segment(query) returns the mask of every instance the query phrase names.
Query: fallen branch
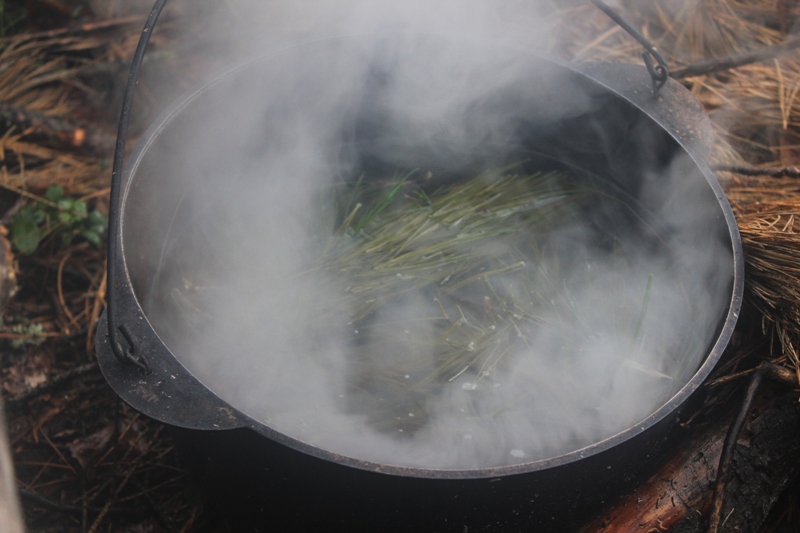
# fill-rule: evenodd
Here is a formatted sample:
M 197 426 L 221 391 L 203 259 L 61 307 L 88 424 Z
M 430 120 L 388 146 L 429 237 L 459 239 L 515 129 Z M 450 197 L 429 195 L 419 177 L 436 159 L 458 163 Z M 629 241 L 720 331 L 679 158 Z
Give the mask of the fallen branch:
M 783 177 L 800 178 L 800 168 L 796 167 L 772 168 L 764 168 L 729 165 L 714 165 L 710 168 L 715 171 L 728 172 L 746 176 L 763 176 L 779 178 Z
M 28 130 L 56 139 L 72 147 L 81 148 L 86 148 L 96 153 L 106 154 L 113 150 L 114 140 L 112 136 L 78 120 L 54 116 L 49 116 L 4 102 L 0 102 L 0 119 L 21 131 Z
M 720 58 L 713 59 L 674 69 L 670 71 L 670 76 L 677 79 L 716 73 L 758 62 L 767 61 L 781 56 L 794 50 L 800 46 L 800 36 L 795 36 L 781 43 L 759 49 L 751 52 Z

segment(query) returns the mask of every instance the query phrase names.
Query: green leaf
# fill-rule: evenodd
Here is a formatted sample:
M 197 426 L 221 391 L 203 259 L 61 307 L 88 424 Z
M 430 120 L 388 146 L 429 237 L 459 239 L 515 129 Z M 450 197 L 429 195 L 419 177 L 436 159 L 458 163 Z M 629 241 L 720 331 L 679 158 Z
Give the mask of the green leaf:
M 63 188 L 57 185 L 51 185 L 45 193 L 44 198 L 54 203 L 57 203 L 64 197 Z
M 31 254 L 36 251 L 40 242 L 44 235 L 44 231 L 38 227 L 45 218 L 43 214 L 35 209 L 35 205 L 31 204 L 19 210 L 14 216 L 9 228 L 12 242 L 19 251 L 24 254 Z
M 84 219 L 88 216 L 87 210 L 85 202 L 79 200 L 75 200 L 72 207 L 71 212 L 78 218 Z
M 102 239 L 100 234 L 94 231 L 90 230 L 85 230 L 80 233 L 81 237 L 82 236 L 88 241 L 92 244 L 98 247 L 101 246 Z
M 64 197 L 62 188 L 54 185 L 47 190 L 44 196 L 47 200 L 55 203 L 57 207 L 39 202 L 33 202 L 23 207 L 15 214 L 9 227 L 13 244 L 22 254 L 30 254 L 36 251 L 42 239 L 52 231 L 55 237 L 60 239 L 64 245 L 71 243 L 76 236 L 80 235 L 96 246 L 100 246 L 108 226 L 107 217 L 95 209 L 89 214 L 85 201 Z
M 88 214 L 87 218 L 88 222 L 93 226 L 99 226 L 105 228 L 108 226 L 108 221 L 107 217 L 97 210 L 93 210 Z
M 407 179 L 417 171 L 413 169 L 411 172 L 401 179 L 388 192 L 358 223 L 354 229 L 357 233 L 372 220 L 387 208 L 392 202 L 402 189 Z
M 85 227 L 90 230 L 95 232 L 102 238 L 106 234 L 108 227 L 108 218 L 97 210 L 93 210 L 85 220 Z
M 38 224 L 45 222 L 47 218 L 47 213 L 42 208 L 42 204 L 36 203 L 26 205 L 15 214 L 14 218 L 27 219 Z
M 58 220 L 66 226 L 70 226 L 76 219 L 70 212 L 66 211 L 62 211 L 58 213 Z

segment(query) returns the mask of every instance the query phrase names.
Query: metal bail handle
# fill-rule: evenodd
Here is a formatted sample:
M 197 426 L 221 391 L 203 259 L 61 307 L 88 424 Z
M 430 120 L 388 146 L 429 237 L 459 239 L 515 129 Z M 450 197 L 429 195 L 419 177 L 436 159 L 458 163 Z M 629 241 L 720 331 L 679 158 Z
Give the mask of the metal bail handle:
M 123 99 L 114 154 L 109 207 L 109 224 L 107 242 L 108 255 L 107 274 L 109 293 L 107 308 L 109 341 L 113 352 L 121 363 L 133 365 L 146 374 L 151 372 L 150 366 L 144 354 L 138 349 L 136 340 L 124 324 L 118 324 L 116 299 L 113 293 L 118 287 L 117 265 L 119 258 L 118 235 L 120 214 L 121 180 L 127 135 L 134 95 L 145 51 L 154 27 L 167 0 L 157 0 L 145 24 L 133 58 Z M 124 348 L 120 336 L 128 347 Z
M 642 55 L 643 59 L 652 79 L 654 99 L 658 97 L 658 93 L 667 81 L 669 77 L 669 69 L 666 60 L 653 43 L 647 39 L 644 35 L 632 26 L 602 0 L 591 0 L 593 4 L 601 10 L 628 33 L 638 41 L 645 49 Z M 653 57 L 658 62 L 657 66 L 653 62 Z

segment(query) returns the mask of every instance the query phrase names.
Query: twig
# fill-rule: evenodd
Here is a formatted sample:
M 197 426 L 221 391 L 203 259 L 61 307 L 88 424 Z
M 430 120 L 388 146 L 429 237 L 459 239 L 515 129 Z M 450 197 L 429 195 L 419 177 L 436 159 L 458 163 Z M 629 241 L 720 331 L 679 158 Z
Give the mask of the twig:
M 89 328 L 83 328 L 79 330 L 65 335 L 58 336 L 53 340 L 58 344 L 62 344 L 70 342 L 84 336 L 89 332 Z
M 764 168 L 729 165 L 714 165 L 710 168 L 715 171 L 729 172 L 746 176 L 763 176 L 779 178 L 783 177 L 800 178 L 800 168 L 796 167 L 772 168 Z
M 726 375 L 712 380 L 705 383 L 706 387 L 710 388 L 732 381 L 736 380 L 745 376 L 751 375 L 757 371 L 757 369 L 751 369 L 743 371 Z
M 151 513 L 160 526 L 165 529 L 169 533 L 178 533 L 172 522 L 164 515 L 157 505 L 150 493 L 151 491 L 147 490 L 136 478 L 132 478 L 133 483 L 141 492 L 142 497 L 144 497 L 146 503 Z
M 101 310 L 104 305 L 105 301 L 107 274 L 107 269 L 103 267 L 101 280 L 99 286 L 96 291 L 96 295 L 92 304 L 92 309 L 89 318 L 89 323 L 88 332 L 86 340 L 86 349 L 87 353 L 91 353 L 94 347 L 95 340 L 96 326 Z
M 118 445 L 137 421 L 138 421 L 140 414 L 137 412 L 128 422 L 125 428 L 120 432 L 116 438 L 116 443 L 111 445 L 102 456 L 97 459 L 96 464 L 98 466 L 102 465 L 106 458 L 116 451 Z M 123 459 L 127 458 L 127 452 L 125 456 Z M 130 448 L 128 452 L 130 454 Z
M 788 387 L 798 387 L 798 379 L 795 373 L 781 366 L 768 362 L 762 362 L 752 375 L 739 413 L 730 428 L 724 442 L 716 477 L 710 517 L 708 533 L 718 533 L 721 523 L 721 516 L 725 494 L 724 490 L 730 474 L 734 449 L 740 435 L 751 410 L 757 392 L 764 378 L 767 378 Z
M 21 35 L 19 39 L 24 40 L 45 39 L 69 35 L 75 35 L 113 28 L 119 26 L 143 22 L 145 18 L 137 15 L 124 17 L 100 21 L 83 23 L 67 27 L 37 32 L 33 32 Z
M 105 133 L 90 125 L 78 120 L 64 117 L 49 116 L 4 102 L 0 102 L 0 119 L 22 130 L 32 129 L 34 133 L 42 134 L 59 140 L 73 147 L 79 148 L 83 147 L 98 153 L 110 153 L 113 148 L 113 137 L 109 134 Z
M 111 506 L 115 501 L 119 501 L 119 496 L 124 488 L 131 479 L 136 481 L 133 475 L 137 470 L 138 466 L 134 464 L 127 472 L 124 477 L 111 496 L 90 528 L 87 533 L 94 533 L 102 522 Z M 118 464 L 129 464 L 128 457 L 137 447 L 139 443 L 144 437 L 144 433 L 141 433 L 123 455 Z M 121 439 L 139 418 L 140 414 L 137 412 L 126 428 L 117 439 L 118 444 Z M 153 441 L 157 439 L 164 426 L 159 426 L 152 437 L 152 439 L 148 445 L 148 453 L 150 449 Z M 98 461 L 98 466 L 102 460 L 102 459 Z M 108 456 L 108 451 L 104 456 Z M 171 526 L 170 529 L 175 530 Z M 112 448 L 116 447 L 115 444 Z
M 53 443 L 49 437 L 46 430 L 45 431 L 40 428 L 40 432 L 43 437 L 48 444 L 58 456 L 62 460 L 63 464 L 67 466 L 72 472 L 77 477 L 77 472 L 74 468 L 69 462 L 61 451 Z
M 119 495 L 131 478 L 136 469 L 135 465 L 126 474 L 106 503 L 100 511 L 97 517 L 89 529 L 87 533 L 95 533 L 105 517 L 108 514 L 112 507 L 113 502 L 117 499 Z
M 32 333 L 16 333 L 12 332 L 0 331 L 0 339 L 4 339 L 13 340 L 22 339 L 24 340 L 36 338 L 60 338 L 64 336 L 61 332 L 54 332 L 48 331 Z
M 196 505 L 192 510 L 192 511 L 189 517 L 181 529 L 180 533 L 189 533 L 192 529 L 197 518 L 198 511 L 198 507 Z
M 39 504 L 50 509 L 60 512 L 70 514 L 79 514 L 83 512 L 83 506 L 77 506 L 65 504 L 61 504 L 48 499 L 28 489 L 20 488 L 19 493 L 22 498 L 30 502 Z M 108 514 L 130 516 L 141 516 L 146 514 L 146 509 L 142 508 L 135 508 L 113 507 L 108 510 Z M 86 509 L 93 513 L 100 513 L 102 508 L 87 505 Z
M 69 335 L 69 330 L 73 325 L 77 326 L 77 321 L 69 309 L 64 298 L 62 281 L 63 277 L 63 269 L 66 262 L 73 253 L 69 250 L 59 262 L 57 274 L 57 292 L 58 302 L 68 321 L 64 332 Z
M 22 263 L 21 267 L 23 271 L 32 266 L 46 269 L 53 273 L 57 274 L 59 269 L 58 263 L 50 263 L 34 257 L 24 257 L 20 259 Z M 92 277 L 85 272 L 79 269 L 66 266 L 62 268 L 62 274 L 67 274 L 83 281 L 92 281 Z M 31 195 L 36 201 L 40 201 L 39 196 Z
M 65 334 L 69 334 L 70 321 L 61 306 L 57 292 L 51 288 L 45 291 L 49 297 L 55 316 L 55 321 L 60 333 Z
M 781 43 L 765 47 L 751 52 L 720 58 L 713 59 L 674 69 L 670 72 L 670 76 L 676 79 L 680 79 L 695 76 L 706 75 L 728 70 L 753 63 L 765 61 L 773 59 L 792 51 L 800 46 L 800 36 L 795 36 Z

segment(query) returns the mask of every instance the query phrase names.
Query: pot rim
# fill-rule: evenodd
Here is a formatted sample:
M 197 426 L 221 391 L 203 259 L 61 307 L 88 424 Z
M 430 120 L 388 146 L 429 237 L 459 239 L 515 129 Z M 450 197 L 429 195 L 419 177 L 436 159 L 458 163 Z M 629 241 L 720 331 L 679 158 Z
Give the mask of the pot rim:
M 732 209 L 719 184 L 697 150 L 652 108 L 657 105 L 634 101 L 629 94 L 587 72 L 585 68 L 540 54 L 532 50 L 503 43 L 482 43 L 461 38 L 462 41 L 508 48 L 565 69 L 632 105 L 670 135 L 697 167 L 714 193 L 724 217 L 731 243 L 733 261 L 731 295 L 724 321 L 714 344 L 693 376 L 671 398 L 643 420 L 614 435 L 579 449 L 550 458 L 504 466 L 469 469 L 439 469 L 397 466 L 361 460 L 313 446 L 282 433 L 242 413 L 207 388 L 179 362 L 158 335 L 144 312 L 132 285 L 127 263 L 123 236 L 126 207 L 133 178 L 145 154 L 174 117 L 206 91 L 230 76 L 257 63 L 299 48 L 358 39 L 360 34 L 316 39 L 286 46 L 265 54 L 250 58 L 186 92 L 160 114 L 137 143 L 123 170 L 118 232 L 115 236 L 120 250 L 120 283 L 109 290 L 109 298 L 120 298 L 130 309 L 121 311 L 139 320 L 139 325 L 155 339 L 147 345 L 161 343 L 158 355 L 172 358 L 166 371 L 157 371 L 154 378 L 142 375 L 133 368 L 123 367 L 112 355 L 106 336 L 98 335 L 98 356 L 104 375 L 118 394 L 134 407 L 148 415 L 174 425 L 204 429 L 228 429 L 245 426 L 273 440 L 302 452 L 340 464 L 378 473 L 424 478 L 447 479 L 491 478 L 546 470 L 600 454 L 621 444 L 646 431 L 675 412 L 703 383 L 719 360 L 730 340 L 741 308 L 744 283 L 744 263 L 741 239 Z M 174 381 L 175 366 L 217 400 L 215 408 L 228 414 L 228 423 L 211 423 L 207 428 L 195 421 L 186 423 L 159 416 L 159 409 L 148 408 L 147 402 L 137 395 L 130 383 L 156 383 L 160 387 L 168 373 Z M 651 77 L 643 67 L 633 67 L 641 70 L 643 87 L 649 87 Z M 99 327 L 107 332 L 105 314 Z M 670 79 L 669 84 L 680 84 Z

